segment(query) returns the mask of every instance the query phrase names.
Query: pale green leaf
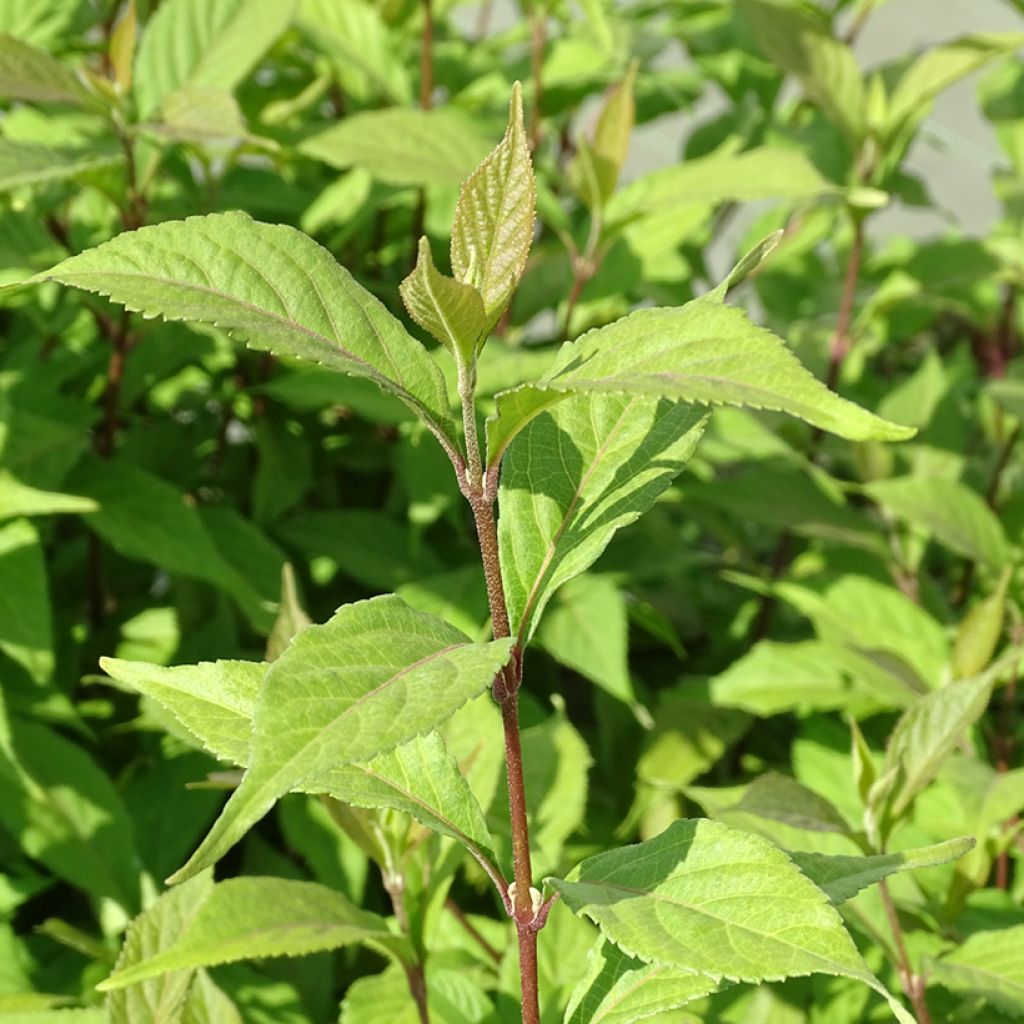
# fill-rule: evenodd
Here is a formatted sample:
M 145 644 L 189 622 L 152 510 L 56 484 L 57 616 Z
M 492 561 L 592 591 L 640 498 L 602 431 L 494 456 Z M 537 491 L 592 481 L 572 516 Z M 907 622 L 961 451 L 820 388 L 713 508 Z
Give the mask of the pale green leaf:
M 881 419 L 835 394 L 803 367 L 779 337 L 751 322 L 743 311 L 705 298 L 678 308 L 642 309 L 610 325 L 593 330 L 561 348 L 550 371 L 542 379 L 496 395 L 497 412 L 488 422 L 488 462 L 495 465 L 513 437 L 532 418 L 573 392 L 622 392 L 710 405 L 735 405 L 785 412 L 824 430 L 852 440 L 901 440 L 913 435 L 913 431 Z
M 46 49 L 55 48 L 66 42 L 82 12 L 82 0 L 0 0 L 0 31 L 32 45 Z
M 332 0 L 300 0 L 296 23 L 310 43 L 329 58 L 343 90 L 363 105 L 378 105 L 370 102 L 382 95 L 400 105 L 413 99 L 411 82 L 402 57 L 402 49 L 385 22 L 381 10 L 369 0 L 345 0 L 344 4 Z
M 247 764 L 253 712 L 267 665 L 242 661 L 220 661 L 173 667 L 166 667 L 112 658 L 102 658 L 99 665 L 109 676 L 131 689 L 152 699 L 163 707 L 213 755 L 236 765 Z
M 851 830 L 845 819 L 829 800 L 792 778 L 774 773 L 769 773 L 759 777 L 746 788 L 740 800 L 727 809 L 737 811 L 780 822 L 795 828 L 811 831 L 837 833 L 850 836 Z
M 958 859 L 970 851 L 975 844 L 974 838 L 960 837 L 922 848 L 869 856 L 828 855 L 814 852 L 794 851 L 789 854 L 804 874 L 823 890 L 835 906 L 853 897 L 862 890 L 897 872 L 938 866 Z
M 481 297 L 491 324 L 497 321 L 507 306 L 523 272 L 532 242 L 535 213 L 536 188 L 523 120 L 521 90 L 517 82 L 513 89 L 508 125 L 503 139 L 464 183 L 454 216 L 451 244 L 451 263 L 455 278 L 476 288 Z
M 763 981 L 819 973 L 844 976 L 859 980 L 887 995 L 868 969 L 825 894 L 799 871 L 794 863 L 769 840 L 706 820 L 680 820 L 647 842 L 596 855 L 582 862 L 566 879 L 547 879 L 571 909 L 596 921 L 605 937 L 630 955 L 646 962 L 698 973 L 716 979 Z
M 932 102 L 939 93 L 992 60 L 1024 45 L 1024 33 L 982 33 L 966 36 L 942 45 L 930 47 L 905 70 L 897 82 L 890 98 L 887 126 L 890 133 L 895 134 L 907 125 L 915 123 L 928 113 Z
M 365 808 L 388 807 L 407 813 L 435 831 L 453 837 L 474 851 L 489 850 L 492 844 L 482 813 L 439 735 L 429 733 L 364 763 L 330 765 L 305 779 L 296 787 L 308 793 L 325 793 L 345 803 Z M 169 668 L 105 657 L 100 665 L 112 678 L 159 703 L 213 755 L 238 766 L 248 765 L 252 722 L 267 664 L 227 661 Z
M 108 1016 L 102 1009 L 85 1009 L 74 1009 L 27 1010 L 4 1013 L 0 1019 L 5 1024 L 109 1024 Z
M 884 763 L 879 775 L 869 794 L 869 805 L 884 839 L 891 822 L 896 821 L 910 806 L 915 798 L 935 777 L 941 767 L 987 707 L 995 676 L 990 672 L 968 680 L 950 683 L 920 699 L 901 717 L 888 741 Z
M 35 527 L 26 520 L 19 519 L 0 525 L 0 651 L 24 668 L 35 682 L 44 683 L 50 678 L 54 665 L 53 636 L 46 568 L 41 541 Z
M 7 470 L 0 470 L 0 520 L 26 516 L 43 516 L 61 514 L 80 514 L 97 510 L 97 504 L 92 500 L 82 496 L 38 489 L 22 482 Z
M 640 216 L 654 217 L 668 215 L 687 205 L 715 206 L 727 202 L 743 202 L 774 198 L 792 200 L 803 200 L 838 192 L 838 187 L 827 181 L 804 154 L 796 150 L 773 147 L 760 147 L 739 153 L 717 153 L 683 162 L 643 175 L 616 192 L 609 202 L 606 213 L 609 221 L 619 223 Z
M 867 483 L 863 489 L 871 498 L 887 508 L 897 517 L 921 528 L 951 550 L 973 560 L 984 562 L 997 571 L 1002 569 L 1009 556 L 1007 540 L 999 519 L 980 496 L 965 485 L 957 481 L 917 476 L 905 476 Z
M 739 284 L 758 269 L 772 254 L 781 243 L 785 233 L 780 229 L 767 236 L 746 252 L 709 296 L 722 301 L 728 292 Z
M 215 3 L 204 0 L 163 0 L 145 27 L 139 47 L 134 72 L 134 91 L 141 118 L 149 117 L 169 94 L 184 86 L 214 88 L 230 92 L 246 77 L 289 24 L 295 9 L 294 0 L 219 0 Z
M 133 68 L 138 32 L 138 22 L 137 9 L 135 0 L 128 0 L 126 7 L 122 10 L 121 15 L 110 34 L 108 54 L 114 79 L 120 89 L 124 91 L 130 90 L 133 76 Z
M 952 655 L 952 666 L 954 678 L 960 679 L 972 677 L 984 671 L 990 663 L 1002 636 L 1007 590 L 1011 575 L 1011 568 L 1006 568 L 992 593 L 987 597 L 975 603 L 961 622 L 957 630 Z
M 182 1024 L 245 1024 L 236 1006 L 227 994 L 214 983 L 206 971 L 200 970 L 196 972 L 182 1018 Z
M 368 378 L 415 409 L 435 433 L 454 448 L 455 442 L 443 376 L 426 351 L 404 330 L 399 322 L 317 243 L 292 227 L 257 223 L 239 211 L 172 221 L 122 234 L 96 248 L 63 261 L 39 279 L 50 279 L 98 293 L 144 315 L 216 326 L 243 336 L 253 347 L 323 365 L 338 372 Z
M 399 599 L 390 595 L 343 606 L 326 625 L 308 627 L 268 669 L 256 708 L 248 771 L 212 830 L 187 865 L 173 877 L 179 882 L 217 861 L 283 795 L 311 778 L 341 766 L 368 760 L 435 728 L 470 698 L 483 691 L 508 659 L 511 640 L 472 645 L 463 634 L 437 619 L 412 610 Z
M 362 168 L 380 180 L 394 185 L 457 186 L 470 174 L 487 152 L 487 144 L 472 120 L 456 109 L 444 107 L 426 111 L 416 108 L 393 107 L 381 110 L 363 111 L 345 118 L 333 126 L 306 138 L 297 148 L 300 153 L 339 169 Z
M 553 410 L 531 418 L 504 460 L 499 491 L 499 539 L 506 598 L 513 631 L 525 642 L 531 637 L 551 596 L 561 585 L 587 569 L 604 550 L 616 530 L 636 520 L 672 482 L 692 454 L 707 419 L 691 407 L 644 397 L 593 394 L 575 396 Z
M 559 662 L 579 673 L 618 699 L 631 706 L 637 704 L 628 665 L 628 614 L 625 599 L 618 587 L 607 576 L 583 575 L 567 583 L 559 592 L 542 623 L 539 635 L 540 643 Z
M 434 265 L 428 240 L 425 236 L 420 239 L 417 262 L 413 271 L 405 278 L 400 287 L 401 296 L 409 315 L 443 345 L 462 364 L 471 365 L 480 343 L 488 327 L 487 317 L 480 294 L 473 286 L 455 280 L 439 272 Z
M 236 100 L 229 92 L 211 87 L 186 86 L 169 93 L 161 103 L 158 119 L 143 126 L 147 133 L 170 141 L 217 145 L 225 145 L 237 140 L 260 141 L 249 134 L 244 118 Z
M 159 955 L 176 943 L 210 895 L 214 887 L 212 876 L 206 873 L 165 894 L 150 907 L 130 923 L 114 970 L 115 974 L 133 969 Z M 188 968 L 156 976 L 138 985 L 112 992 L 106 1001 L 110 1024 L 177 1024 L 181 1017 L 193 980 L 193 971 Z
M 428 957 L 426 969 L 427 1011 L 430 1024 L 492 1024 L 495 1020 L 495 1009 L 486 990 L 492 983 L 491 976 L 470 969 L 458 961 L 445 961 L 443 952 L 441 957 Z M 422 1024 L 424 1018 L 410 993 L 407 979 L 396 965 L 380 974 L 360 977 L 347 988 L 341 1008 L 340 1024 Z
M 86 146 L 64 146 L 58 147 L 0 138 L 0 190 L 7 190 L 26 185 L 35 185 L 72 178 L 80 174 L 119 163 L 125 158 L 122 151 L 114 142 L 96 142 Z
M 864 89 L 862 74 L 850 48 L 835 38 L 820 15 L 777 0 L 741 0 L 740 7 L 749 22 L 758 46 L 770 59 L 799 79 L 809 97 L 854 143 L 859 142 L 863 131 Z
M 173 940 L 151 955 L 114 972 L 97 987 L 108 992 L 171 972 L 265 957 L 294 956 L 365 942 L 400 954 L 404 948 L 402 939 L 390 931 L 384 918 L 357 907 L 339 892 L 315 883 L 264 877 L 235 878 L 209 887 L 200 903 L 191 909 Z M 162 898 L 170 901 L 178 890 L 173 890 Z
M 987 1001 L 1016 1016 L 1024 1014 L 1024 924 L 1013 927 L 975 933 L 949 955 L 930 962 L 929 977 L 939 984 L 957 993 L 982 996 Z
M 629 957 L 614 945 L 602 939 L 589 954 L 587 973 L 573 991 L 563 1019 L 565 1024 L 633 1024 L 637 1021 L 669 1012 L 711 994 L 719 988 L 719 982 L 707 976 Z
M 8 31 L 0 32 L 0 93 L 5 99 L 47 103 L 65 103 L 88 106 L 93 102 L 93 97 L 72 71 L 50 54 L 30 44 L 21 33 L 9 34 L 9 27 L 0 17 L 0 27 Z
M 285 563 L 281 575 L 281 599 L 277 616 L 268 638 L 266 656 L 268 661 L 276 660 L 294 637 L 310 624 L 311 620 L 302 605 L 294 570 L 290 563 Z

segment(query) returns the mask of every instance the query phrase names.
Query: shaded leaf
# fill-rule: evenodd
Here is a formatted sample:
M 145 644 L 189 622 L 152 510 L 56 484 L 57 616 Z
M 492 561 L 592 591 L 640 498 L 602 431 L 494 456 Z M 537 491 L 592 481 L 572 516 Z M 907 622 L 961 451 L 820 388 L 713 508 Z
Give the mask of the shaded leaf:
M 71 70 L 50 54 L 29 43 L 22 32 L 9 34 L 10 26 L 4 24 L 0 33 L 0 94 L 6 99 L 48 103 L 68 103 L 78 105 L 89 105 L 94 101 L 92 96 Z
M 962 945 L 947 956 L 931 961 L 929 976 L 936 982 L 958 993 L 978 995 L 1011 1014 L 1018 1015 L 1024 1012 L 1024 924 L 992 931 L 982 931 L 970 936 Z
M 124 154 L 114 142 L 96 142 L 86 146 L 65 146 L 59 147 L 0 138 L 0 190 L 7 190 L 26 185 L 35 185 L 72 178 L 79 174 L 119 163 L 124 159 Z

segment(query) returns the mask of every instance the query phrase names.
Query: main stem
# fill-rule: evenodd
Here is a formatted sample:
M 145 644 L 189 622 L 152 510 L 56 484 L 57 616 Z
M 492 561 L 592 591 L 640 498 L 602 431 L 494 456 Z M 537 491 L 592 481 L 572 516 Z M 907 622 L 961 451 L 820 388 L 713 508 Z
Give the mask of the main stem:
M 514 648 L 512 658 L 494 680 L 493 695 L 500 708 L 503 727 L 513 855 L 514 896 L 511 902 L 511 911 L 518 937 L 523 1024 L 540 1024 L 536 933 L 543 924 L 534 905 L 528 818 L 518 713 L 518 691 L 521 680 L 520 653 Z M 462 485 L 473 514 L 485 577 L 494 639 L 511 637 L 510 621 L 503 586 L 493 496 L 484 485 L 475 414 L 475 371 L 459 364 L 459 383 L 467 457 L 467 471 Z
M 918 1024 L 932 1024 L 925 996 L 925 983 L 923 977 L 915 973 L 906 948 L 901 924 L 886 881 L 882 880 L 878 885 L 886 914 L 894 940 L 898 961 L 897 968 L 902 986 L 913 1007 Z

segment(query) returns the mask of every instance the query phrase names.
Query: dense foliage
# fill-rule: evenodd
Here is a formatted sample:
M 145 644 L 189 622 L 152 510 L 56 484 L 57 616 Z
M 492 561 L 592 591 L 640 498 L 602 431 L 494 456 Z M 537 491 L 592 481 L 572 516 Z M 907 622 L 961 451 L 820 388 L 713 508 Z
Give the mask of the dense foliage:
M 508 29 L 488 0 L 0 0 L 0 1024 L 417 1024 L 698 1022 L 788 1024 L 994 1022 L 1024 1015 L 1024 730 L 1021 713 L 1024 364 L 1018 294 L 1024 276 L 1024 34 L 970 35 L 870 70 L 854 57 L 856 39 L 882 0 L 527 0 Z M 873 219 L 890 204 L 935 208 L 907 161 L 939 92 L 977 71 L 978 101 L 1004 149 L 993 187 L 1003 213 L 987 239 L 954 227 L 929 241 L 878 240 Z M 693 107 L 711 111 L 657 171 L 630 171 L 630 139 Z M 739 214 L 743 238 L 723 279 L 712 269 Z

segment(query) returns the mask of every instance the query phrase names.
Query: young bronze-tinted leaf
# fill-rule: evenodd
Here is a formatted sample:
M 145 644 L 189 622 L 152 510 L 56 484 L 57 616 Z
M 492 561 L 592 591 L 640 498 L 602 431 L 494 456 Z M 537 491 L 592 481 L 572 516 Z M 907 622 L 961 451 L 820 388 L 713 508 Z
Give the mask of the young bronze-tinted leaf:
M 914 475 L 875 481 L 865 485 L 864 489 L 869 496 L 890 510 L 895 516 L 923 529 L 934 536 L 936 540 L 965 557 L 985 563 L 997 571 L 1002 569 L 1008 558 L 1008 546 L 1004 530 L 997 516 L 981 497 L 964 484 L 954 480 L 930 479 Z
M 695 972 L 717 979 L 761 981 L 819 973 L 852 977 L 885 992 L 868 969 L 825 894 L 805 876 L 783 852 L 766 839 L 705 820 L 681 820 L 650 841 L 589 857 L 564 879 L 547 879 L 571 909 L 594 920 L 607 938 L 628 954 L 644 961 Z
M 588 971 L 573 991 L 563 1019 L 565 1024 L 631 1024 L 644 1018 L 662 1015 L 715 992 L 721 986 L 717 980 L 708 976 L 630 957 L 610 942 L 601 939 L 588 956 Z
M 784 412 L 850 440 L 900 440 L 912 436 L 915 431 L 881 419 L 835 394 L 803 367 L 779 337 L 752 323 L 743 311 L 705 298 L 678 308 L 642 309 L 610 325 L 593 330 L 561 348 L 549 373 L 541 379 L 497 395 L 497 413 L 488 422 L 488 461 L 495 465 L 513 437 L 530 420 L 571 393 L 585 391 L 628 393 L 708 405 L 725 404 Z
M 15 141 L 0 138 L 0 190 L 7 190 L 26 185 L 35 185 L 72 178 L 79 174 L 119 163 L 124 159 L 123 151 L 112 141 L 99 141 L 86 146 L 69 146 L 55 147 L 35 143 Z
M 1024 1013 L 1024 925 L 974 933 L 949 955 L 929 961 L 929 976 L 937 983 L 957 993 L 981 997 L 1016 1017 Z
M 470 174 L 487 152 L 488 146 L 472 120 L 454 108 L 443 108 L 427 111 L 416 108 L 395 107 L 356 113 L 325 130 L 312 135 L 299 144 L 298 152 L 340 169 L 362 168 L 381 181 L 394 185 L 441 186 L 457 186 Z
M 368 378 L 412 406 L 438 436 L 455 445 L 443 375 L 422 346 L 407 334 L 399 322 L 317 243 L 292 227 L 257 223 L 243 213 L 231 212 L 172 221 L 126 233 L 57 265 L 41 277 L 102 294 L 141 314 L 215 326 L 240 334 L 255 348 L 320 364 L 341 373 Z
M 490 324 L 495 323 L 504 311 L 522 274 L 532 241 L 536 195 L 534 176 L 523 123 L 521 90 L 517 83 L 513 91 L 507 130 L 501 142 L 484 160 L 463 185 L 452 228 L 451 263 L 456 279 L 474 286 L 481 296 Z
M 256 709 L 248 770 L 218 821 L 190 861 L 173 878 L 180 881 L 215 863 L 283 794 L 336 767 L 368 760 L 436 727 L 471 697 L 485 690 L 508 657 L 511 640 L 472 645 L 463 634 L 437 619 L 414 611 L 398 598 L 390 595 L 343 606 L 327 624 L 306 628 L 268 670 Z
M 134 90 L 141 117 L 149 117 L 167 95 L 184 86 L 209 87 L 230 91 L 243 80 L 291 21 L 296 0 L 219 0 L 215 4 L 204 0 L 164 0 L 144 28 L 134 72 Z
M 960 837 L 926 847 L 872 856 L 829 855 L 802 851 L 790 852 L 790 857 L 808 877 L 824 891 L 834 906 L 854 897 L 861 890 L 897 872 L 941 865 L 958 859 L 970 851 L 976 843 L 971 837 Z
M 157 956 L 175 944 L 214 889 L 211 873 L 205 873 L 167 893 L 131 922 L 114 969 L 115 973 L 128 971 Z M 106 1001 L 111 1024 L 136 1024 L 140 1022 L 173 1021 L 179 1020 L 193 980 L 193 971 L 187 968 L 161 975 L 134 986 L 112 992 Z
M 189 912 L 171 941 L 144 958 L 139 958 L 117 970 L 97 987 L 108 992 L 171 972 L 264 957 L 293 956 L 364 942 L 399 953 L 404 949 L 403 940 L 390 931 L 384 918 L 355 906 L 340 893 L 319 884 L 266 877 L 235 878 L 209 887 L 202 898 Z M 174 901 L 177 889 L 165 894 L 162 900 Z
M 472 285 L 457 281 L 439 272 L 434 265 L 428 239 L 424 236 L 420 240 L 416 266 L 400 285 L 400 293 L 411 318 L 439 341 L 463 364 L 471 365 L 480 342 L 488 328 L 487 317 L 480 294 Z
M 558 587 L 587 569 L 600 555 L 617 529 L 634 521 L 654 503 L 688 461 L 703 430 L 706 417 L 692 407 L 645 397 L 594 394 L 574 396 L 562 405 L 532 419 L 510 449 L 503 466 L 500 489 L 499 541 L 506 597 L 513 630 L 524 642 L 532 635 L 547 602 Z
M 758 47 L 771 59 L 798 78 L 809 96 L 833 122 L 855 142 L 859 142 L 863 129 L 864 90 L 862 74 L 851 49 L 832 35 L 822 17 L 793 5 L 771 0 L 741 0 L 741 9 L 751 25 Z
M 50 54 L 7 32 L 1 32 L 0 37 L 0 93 L 5 99 L 47 103 L 66 103 L 78 105 L 88 105 L 94 102 L 92 96 L 71 70 Z

